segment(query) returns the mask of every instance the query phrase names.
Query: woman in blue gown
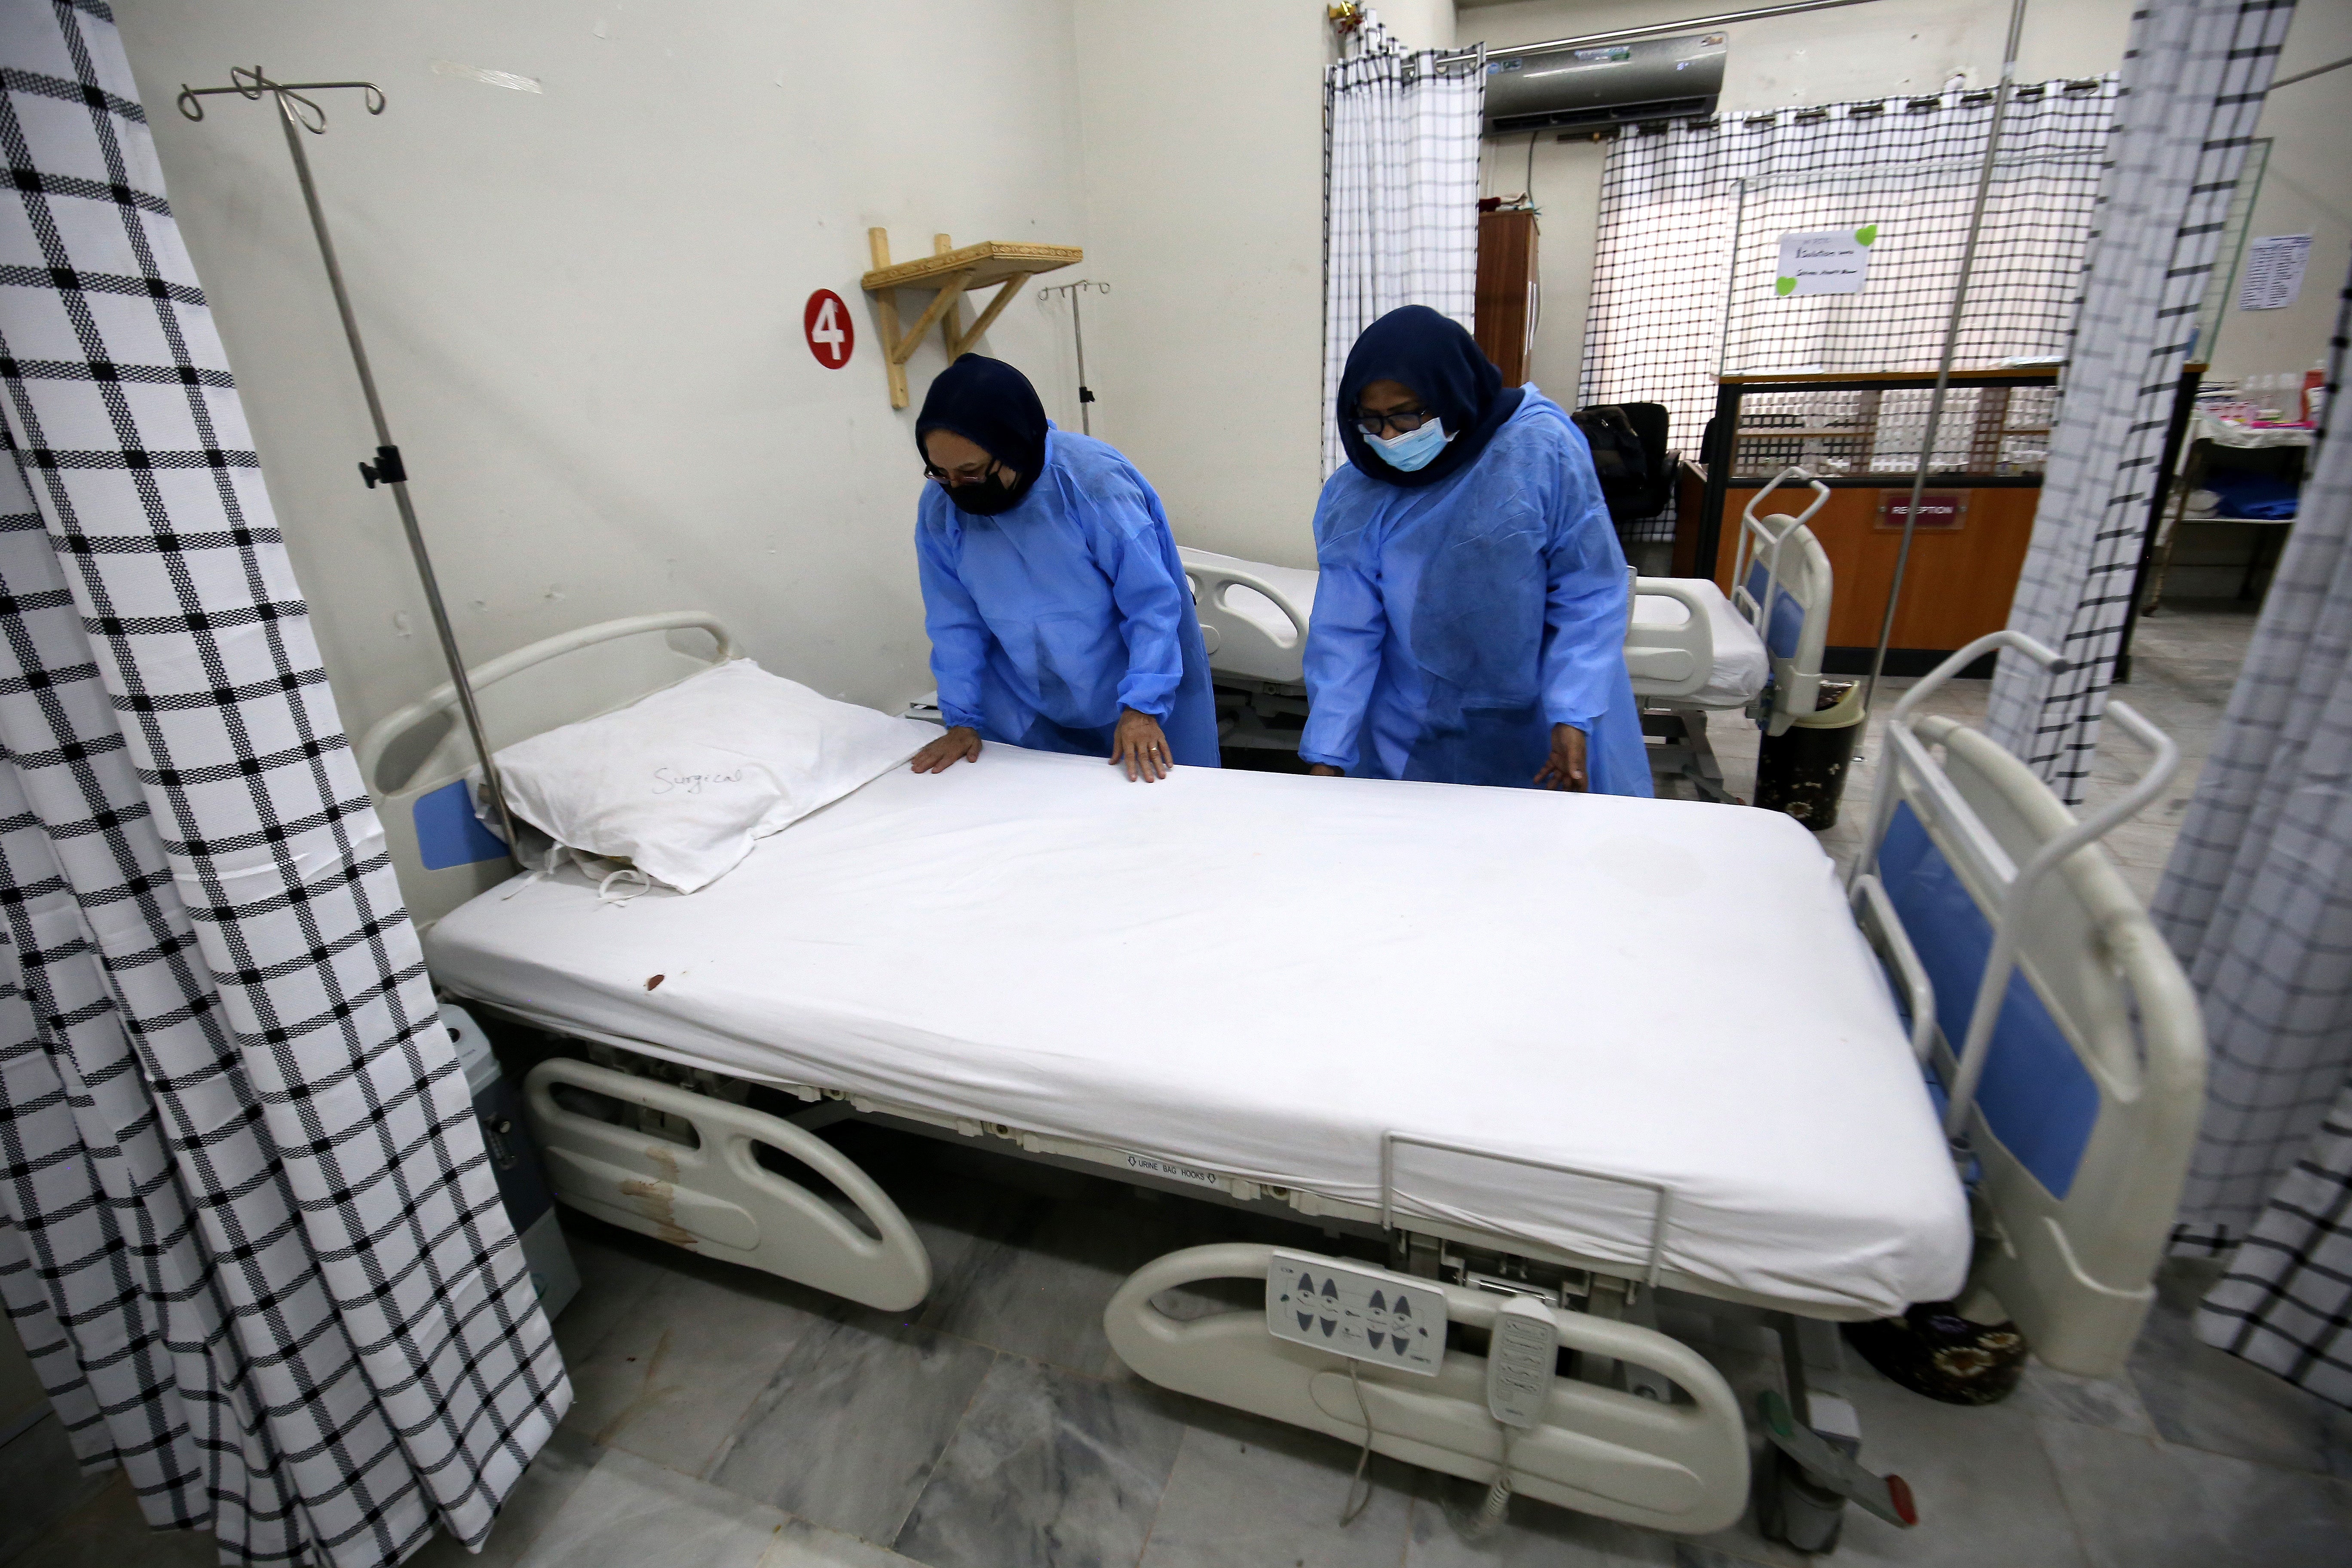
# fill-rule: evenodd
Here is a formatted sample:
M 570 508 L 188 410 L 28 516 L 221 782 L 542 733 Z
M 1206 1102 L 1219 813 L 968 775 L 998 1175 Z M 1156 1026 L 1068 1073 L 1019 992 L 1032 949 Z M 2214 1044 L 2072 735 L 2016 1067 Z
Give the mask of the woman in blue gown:
M 934 380 L 915 427 L 929 479 L 919 505 L 916 543 L 940 706 L 950 730 L 912 759 L 916 773 L 935 773 L 980 755 L 983 742 L 1108 758 L 1133 780 L 1158 781 L 1174 765 L 1219 766 L 1218 735 L 1205 647 L 1187 581 L 1160 501 L 1140 473 L 1108 443 L 1053 428 L 1031 384 L 1011 364 L 967 353 Z
M 1629 610 L 1626 563 L 1608 518 L 1585 439 L 1563 410 L 1531 386 L 1508 389 L 1465 329 L 1427 307 L 1409 306 L 1385 315 L 1363 331 L 1347 360 L 1337 405 L 1349 464 L 1326 481 L 1313 521 L 1320 573 L 1304 657 L 1310 710 L 1298 752 L 1315 773 L 1646 795 L 1654 793 L 1622 648 Z

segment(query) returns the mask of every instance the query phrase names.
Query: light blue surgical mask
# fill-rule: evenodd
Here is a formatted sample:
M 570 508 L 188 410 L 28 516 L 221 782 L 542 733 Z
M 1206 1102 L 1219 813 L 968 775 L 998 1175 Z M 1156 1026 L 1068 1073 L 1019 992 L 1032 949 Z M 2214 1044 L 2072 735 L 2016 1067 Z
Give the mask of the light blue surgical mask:
M 1416 471 L 1425 467 L 1436 458 L 1452 437 L 1445 432 L 1440 419 L 1432 418 L 1416 429 L 1391 438 L 1369 437 L 1369 445 L 1388 463 L 1398 469 L 1408 472 Z

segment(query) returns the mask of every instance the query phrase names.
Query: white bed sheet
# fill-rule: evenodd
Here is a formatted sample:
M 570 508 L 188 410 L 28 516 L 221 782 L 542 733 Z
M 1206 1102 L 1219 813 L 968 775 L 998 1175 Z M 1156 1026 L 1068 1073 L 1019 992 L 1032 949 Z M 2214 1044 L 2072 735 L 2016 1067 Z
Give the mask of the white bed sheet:
M 897 770 L 777 836 L 710 889 L 604 905 L 577 872 L 492 890 L 439 921 L 426 942 L 436 979 L 458 993 L 743 1076 L 846 1089 L 944 1113 L 1115 1146 L 1363 1203 L 1378 1203 L 1383 1134 L 1392 1131 L 1664 1185 L 1672 1193 L 1665 1261 L 1693 1277 L 1790 1302 L 1883 1312 L 1957 1293 L 1970 1249 L 1965 1205 L 1888 993 L 1812 837 L 1784 815 L 1692 803 L 1188 769 L 1156 785 L 1130 784 L 1103 763 L 997 746 L 937 777 Z M 1656 1201 L 1648 1189 L 1398 1146 L 1399 1205 L 1637 1267 L 1646 1259 Z
M 1763 690 L 1769 675 L 1769 657 L 1759 635 L 1738 613 L 1715 582 L 1706 579 L 1674 579 L 1705 601 L 1712 634 L 1713 658 L 1708 681 L 1699 691 L 1676 700 L 1708 709 L 1734 709 L 1743 707 Z M 1674 626 L 1685 624 L 1687 607 L 1662 595 L 1635 595 L 1633 619 L 1639 626 Z

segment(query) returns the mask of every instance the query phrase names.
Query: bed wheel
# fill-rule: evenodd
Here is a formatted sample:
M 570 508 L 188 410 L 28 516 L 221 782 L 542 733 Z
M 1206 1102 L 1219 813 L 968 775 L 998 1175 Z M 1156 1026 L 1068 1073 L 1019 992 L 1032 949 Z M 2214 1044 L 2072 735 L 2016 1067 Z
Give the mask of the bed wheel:
M 1759 1524 L 1767 1539 L 1780 1542 L 1801 1552 L 1822 1553 L 1832 1552 L 1839 1543 L 1847 1500 L 1838 1492 L 1817 1486 L 1807 1479 L 1801 1468 L 1786 1454 L 1775 1448 L 1760 1490 Z

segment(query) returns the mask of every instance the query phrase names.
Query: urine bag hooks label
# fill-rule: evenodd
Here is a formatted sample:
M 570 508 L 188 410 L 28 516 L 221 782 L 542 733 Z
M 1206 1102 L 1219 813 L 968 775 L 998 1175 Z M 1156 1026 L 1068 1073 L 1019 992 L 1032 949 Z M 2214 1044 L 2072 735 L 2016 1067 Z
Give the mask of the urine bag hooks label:
M 809 296 L 804 308 L 804 336 L 813 356 L 827 369 L 841 369 L 848 363 L 855 348 L 855 329 L 850 312 L 839 295 L 829 289 L 818 289 Z
M 1142 1154 L 1130 1152 L 1126 1155 L 1127 1166 L 1137 1173 L 1205 1187 L 1222 1189 L 1225 1184 L 1218 1174 L 1201 1168 Z

